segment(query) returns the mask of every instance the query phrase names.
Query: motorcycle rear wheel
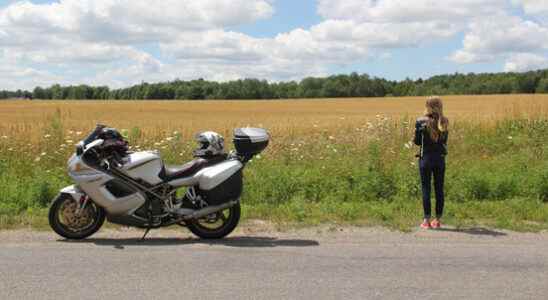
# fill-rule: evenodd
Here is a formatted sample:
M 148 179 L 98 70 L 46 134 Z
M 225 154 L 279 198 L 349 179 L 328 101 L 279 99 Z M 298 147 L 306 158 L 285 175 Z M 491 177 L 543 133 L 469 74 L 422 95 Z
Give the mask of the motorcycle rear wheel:
M 71 195 L 62 193 L 54 199 L 49 211 L 49 222 L 50 226 L 56 233 L 65 238 L 70 239 L 83 239 L 88 237 L 97 232 L 103 224 L 105 220 L 105 211 L 100 207 L 91 201 L 89 201 L 83 211 L 79 214 L 75 214 L 76 202 Z
M 223 238 L 232 232 L 237 226 L 239 222 L 241 213 L 241 208 L 239 202 L 233 206 L 220 212 L 211 215 L 198 220 L 196 220 L 187 223 L 187 226 L 190 231 L 197 236 L 203 239 L 219 239 Z

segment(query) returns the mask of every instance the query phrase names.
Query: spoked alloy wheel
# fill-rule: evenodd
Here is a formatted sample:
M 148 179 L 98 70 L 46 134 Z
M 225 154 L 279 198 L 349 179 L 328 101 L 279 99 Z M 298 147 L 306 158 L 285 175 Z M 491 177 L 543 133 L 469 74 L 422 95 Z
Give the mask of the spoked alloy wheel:
M 78 213 L 78 203 L 73 199 L 71 195 L 65 194 L 60 194 L 53 202 L 49 212 L 49 222 L 52 229 L 59 235 L 68 239 L 83 239 L 93 234 L 98 231 L 104 222 L 105 218 L 105 214 L 104 210 L 96 205 L 91 201 L 88 202 L 83 210 Z
M 187 226 L 191 232 L 201 238 L 208 239 L 219 239 L 224 237 L 231 233 L 237 226 L 240 218 L 241 208 L 239 203 L 238 203 L 231 207 L 219 212 L 211 214 L 205 217 L 188 223 Z

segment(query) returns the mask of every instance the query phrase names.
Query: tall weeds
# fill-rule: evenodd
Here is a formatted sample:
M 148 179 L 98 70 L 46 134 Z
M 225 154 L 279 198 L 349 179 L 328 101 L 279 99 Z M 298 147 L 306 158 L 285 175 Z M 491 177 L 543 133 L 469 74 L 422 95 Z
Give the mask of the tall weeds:
M 343 117 L 320 126 L 324 120 L 320 119 L 310 124 L 310 128 L 305 135 L 302 130 L 285 132 L 274 128 L 272 142 L 266 152 L 254 158 L 245 171 L 245 191 L 242 199 L 247 217 L 265 218 L 281 222 L 302 222 L 314 224 L 324 222 L 347 222 L 355 224 L 383 224 L 403 229 L 408 228 L 420 217 L 420 190 L 416 157 L 417 149 L 411 142 L 414 126 L 414 119 L 378 115 L 365 120 L 348 120 Z M 535 224 L 535 228 L 548 228 L 548 193 L 548 119 L 545 114 L 526 115 L 513 113 L 493 120 L 461 119 L 451 122 L 446 177 L 447 220 L 457 225 L 480 222 L 511 228 L 521 224 Z M 36 125 L 26 124 L 15 127 L 0 126 L 0 226 L 8 224 L 11 217 L 42 212 L 60 188 L 71 183 L 66 173 L 66 161 L 74 150 L 74 145 L 87 134 L 84 130 L 67 125 L 62 111 L 58 110 Z M 168 163 L 183 163 L 192 158 L 193 143 L 191 130 L 168 130 L 145 128 L 135 125 L 120 129 L 129 140 L 133 151 L 158 148 Z M 29 138 L 23 134 L 31 128 L 40 128 L 40 136 Z M 228 148 L 230 148 L 230 131 L 224 130 Z

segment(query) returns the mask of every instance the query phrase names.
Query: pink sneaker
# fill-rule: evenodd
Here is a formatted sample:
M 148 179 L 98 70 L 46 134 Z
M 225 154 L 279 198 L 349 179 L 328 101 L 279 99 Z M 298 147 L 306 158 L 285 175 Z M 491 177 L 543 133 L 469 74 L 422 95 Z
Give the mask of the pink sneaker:
M 428 220 L 424 220 L 420 225 L 420 228 L 425 229 L 430 229 L 431 227 L 431 225 L 429 221 Z
M 437 219 L 434 219 L 431 223 L 431 227 L 436 229 L 441 227 L 441 221 Z

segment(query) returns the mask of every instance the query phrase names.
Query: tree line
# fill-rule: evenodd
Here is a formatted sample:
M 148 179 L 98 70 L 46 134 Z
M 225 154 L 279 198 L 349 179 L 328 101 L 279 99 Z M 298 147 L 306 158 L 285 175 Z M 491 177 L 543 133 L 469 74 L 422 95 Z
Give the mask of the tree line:
M 159 83 L 148 83 L 144 82 L 127 88 L 111 89 L 106 86 L 91 86 L 85 85 L 63 86 L 56 84 L 46 88 L 37 87 L 32 91 L 0 91 L 0 99 L 19 98 L 48 99 L 144 99 L 184 99 L 188 100 L 211 99 L 269 99 L 314 98 L 360 97 L 406 96 L 443 95 L 486 94 L 537 93 L 548 93 L 548 69 L 521 73 L 487 73 L 477 74 L 473 73 L 465 74 L 438 75 L 425 80 L 421 79 L 413 80 L 392 81 L 363 74 L 337 75 L 322 78 L 312 77 L 305 78 L 300 81 L 278 82 L 269 82 L 265 80 L 247 79 L 224 82 L 207 81 L 202 79 L 187 81 L 177 80 Z

